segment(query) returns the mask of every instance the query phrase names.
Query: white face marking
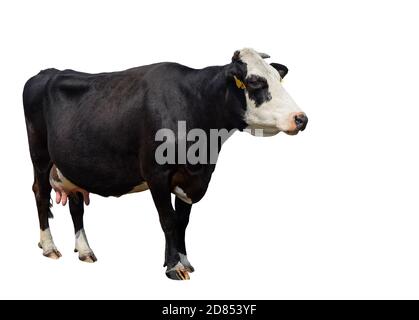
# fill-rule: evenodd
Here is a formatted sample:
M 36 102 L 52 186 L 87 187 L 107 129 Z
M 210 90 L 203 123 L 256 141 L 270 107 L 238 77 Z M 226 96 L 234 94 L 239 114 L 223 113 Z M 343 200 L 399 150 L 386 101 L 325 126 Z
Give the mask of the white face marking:
M 254 75 L 262 77 L 266 79 L 268 84 L 268 89 L 271 96 L 270 100 L 263 103 L 257 107 L 254 100 L 251 99 L 247 90 L 245 90 L 247 109 L 245 115 L 245 120 L 250 129 L 263 129 L 266 135 L 272 135 L 282 131 L 291 131 L 295 130 L 294 114 L 301 112 L 301 110 L 283 87 L 281 82 L 281 78 L 277 70 L 263 60 L 259 53 L 252 49 L 247 48 L 240 50 L 240 58 L 247 66 L 247 77 Z
M 189 204 L 192 204 L 192 201 L 187 195 L 180 187 L 176 186 L 173 191 L 174 194 L 183 201 Z

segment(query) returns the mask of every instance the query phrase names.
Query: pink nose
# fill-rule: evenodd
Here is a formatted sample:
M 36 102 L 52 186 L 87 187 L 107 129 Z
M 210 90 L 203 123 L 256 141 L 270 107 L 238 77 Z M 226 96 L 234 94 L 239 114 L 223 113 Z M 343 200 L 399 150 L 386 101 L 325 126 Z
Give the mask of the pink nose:
M 308 119 L 305 113 L 303 112 L 299 112 L 301 113 L 297 113 L 294 117 L 295 124 L 298 131 L 302 131 L 306 128 L 308 121 Z

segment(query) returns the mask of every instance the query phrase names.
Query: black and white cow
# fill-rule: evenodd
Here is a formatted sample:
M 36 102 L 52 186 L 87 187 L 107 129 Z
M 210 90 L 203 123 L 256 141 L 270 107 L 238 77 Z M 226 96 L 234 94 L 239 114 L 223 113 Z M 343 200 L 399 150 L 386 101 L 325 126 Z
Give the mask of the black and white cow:
M 172 163 L 160 164 L 156 162 L 155 151 L 163 143 L 155 138 L 161 128 L 177 131 L 179 121 L 184 121 L 188 130 L 198 128 L 207 133 L 212 129 L 243 130 L 247 129 L 254 134 L 258 128 L 265 135 L 272 135 L 282 131 L 292 135 L 304 130 L 308 120 L 282 86 L 281 81 L 288 71 L 284 65 L 273 63 L 269 64 L 264 60 L 268 56 L 247 48 L 235 52 L 231 63 L 223 66 L 213 66 L 198 70 L 174 63 L 159 63 L 111 73 L 90 74 L 67 70 L 46 69 L 26 82 L 23 94 L 24 109 L 31 157 L 34 169 L 33 191 L 35 195 L 41 230 L 39 246 L 45 256 L 56 259 L 61 256 L 53 241 L 48 220 L 51 215 L 50 194 L 53 188 L 56 193 L 56 202 L 64 205 L 68 202 L 75 229 L 76 239 L 75 249 L 81 261 L 94 262 L 96 258 L 88 243 L 83 224 L 84 205 L 89 203 L 89 192 L 104 196 L 117 196 L 149 189 L 157 209 L 166 241 L 165 259 L 166 275 L 172 279 L 189 279 L 188 273 L 194 270 L 186 257 L 185 234 L 192 205 L 203 197 L 216 164 L 211 162 L 189 163 Z M 167 143 L 176 146 L 185 140 L 185 136 L 177 136 Z M 171 193 L 176 195 L 174 208 L 171 201 Z M 186 141 L 187 149 L 193 142 Z

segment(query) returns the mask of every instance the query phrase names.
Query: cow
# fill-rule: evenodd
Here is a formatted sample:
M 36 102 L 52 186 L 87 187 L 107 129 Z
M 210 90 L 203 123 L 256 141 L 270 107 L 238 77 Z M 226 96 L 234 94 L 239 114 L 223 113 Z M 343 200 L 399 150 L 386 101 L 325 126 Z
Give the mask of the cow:
M 193 203 L 198 202 L 204 196 L 217 161 L 192 162 L 188 160 L 163 163 L 157 161 L 156 152 L 163 142 L 173 147 L 185 143 L 185 150 L 191 147 L 192 141 L 185 141 L 185 134 L 161 140 L 155 138 L 161 129 L 176 131 L 180 121 L 184 123 L 188 131 L 198 127 L 204 134 L 212 130 L 246 131 L 254 135 L 270 136 L 282 131 L 292 136 L 305 129 L 308 119 L 285 90 L 281 82 L 289 70 L 282 64 L 266 62 L 268 55 L 249 48 L 235 51 L 230 63 L 220 66 L 212 66 L 201 69 L 193 69 L 177 63 L 165 62 L 142 66 L 118 72 L 92 74 L 67 70 L 47 69 L 40 72 L 26 82 L 23 92 L 23 101 L 29 148 L 34 171 L 33 187 L 40 225 L 40 237 L 39 246 L 47 258 L 58 259 L 61 255 L 54 243 L 48 219 L 52 217 L 51 190 L 56 192 L 55 202 L 65 205 L 68 201 L 75 232 L 75 251 L 83 262 L 96 262 L 96 257 L 88 242 L 83 222 L 84 206 L 90 203 L 89 194 L 118 197 L 129 193 L 150 190 L 166 240 L 164 265 L 166 277 L 176 280 L 186 280 L 194 269 L 188 259 L 185 244 L 185 233 Z M 220 152 L 222 140 L 215 149 Z M 174 206 L 171 200 L 172 192 L 175 196 Z M 209 157 L 206 153 L 200 158 L 205 160 Z M 184 151 L 176 149 L 176 155 Z

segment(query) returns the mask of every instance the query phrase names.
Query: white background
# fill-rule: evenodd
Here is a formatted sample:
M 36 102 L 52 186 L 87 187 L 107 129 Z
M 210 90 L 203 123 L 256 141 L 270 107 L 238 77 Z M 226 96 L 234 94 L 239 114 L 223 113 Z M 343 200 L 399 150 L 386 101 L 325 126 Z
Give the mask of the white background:
M 0 236 L 0 298 L 161 298 L 165 299 L 204 298 L 266 298 L 270 299 L 319 298 L 419 298 L 418 133 L 419 84 L 418 7 L 415 1 L 242 1 L 155 1 L 151 2 L 129 1 L 24 1 L 2 2 L 0 6 L 0 98 L 1 179 Z M 85 217 L 85 225 L 90 243 L 99 260 L 96 264 L 81 263 L 74 252 L 73 228 L 68 208 L 54 206 L 55 219 L 51 223 L 54 239 L 63 256 L 58 262 L 44 258 L 37 246 L 39 234 L 35 203 L 31 189 L 33 175 L 28 149 L 21 97 L 23 85 L 28 78 L 47 67 L 68 68 L 89 72 L 114 71 L 159 61 L 176 61 L 196 68 L 229 63 L 234 50 L 248 46 L 269 53 L 274 61 L 288 65 L 290 72 L 283 84 L 309 117 L 307 130 L 295 137 L 280 134 L 271 138 L 257 138 L 238 132 L 225 144 L 207 194 L 193 209 L 187 235 L 188 255 L 196 270 L 188 282 L 169 281 L 164 275 L 163 260 L 164 239 L 149 192 L 116 198 L 93 197 Z

